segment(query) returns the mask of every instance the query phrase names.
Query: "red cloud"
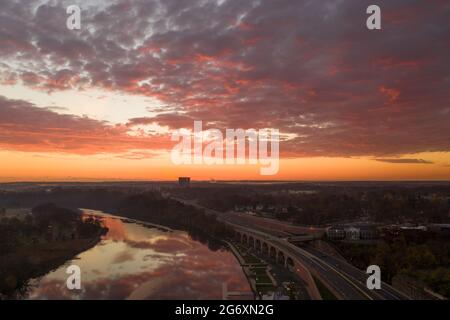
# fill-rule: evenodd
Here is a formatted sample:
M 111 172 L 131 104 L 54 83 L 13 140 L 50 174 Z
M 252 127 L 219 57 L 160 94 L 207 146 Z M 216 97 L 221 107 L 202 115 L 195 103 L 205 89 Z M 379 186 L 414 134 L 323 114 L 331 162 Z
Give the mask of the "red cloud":
M 292 156 L 336 156 L 381 155 L 433 151 L 450 151 L 450 106 L 449 82 L 450 70 L 449 19 L 450 5 L 448 1 L 416 2 L 394 0 L 382 3 L 383 29 L 379 32 L 370 32 L 365 27 L 364 19 L 368 1 L 349 1 L 337 5 L 299 0 L 247 2 L 229 1 L 219 4 L 193 0 L 185 3 L 175 0 L 140 0 L 132 3 L 120 0 L 101 8 L 91 7 L 83 15 L 84 27 L 77 33 L 64 29 L 66 15 L 63 6 L 35 3 L 24 8 L 15 2 L 4 3 L 0 16 L 0 42 L 8 46 L 0 46 L 2 81 L 6 83 L 20 82 L 36 89 L 53 90 L 93 87 L 155 97 L 170 107 L 167 114 L 130 120 L 128 124 L 117 127 L 97 122 L 89 133 L 70 126 L 75 120 L 86 126 L 90 121 L 64 117 L 60 123 L 69 125 L 67 133 L 62 126 L 53 130 L 4 125 L 1 146 L 19 146 L 23 149 L 71 150 L 82 153 L 120 151 L 145 147 L 158 148 L 167 145 L 163 138 L 133 138 L 126 135 L 126 130 L 134 124 L 157 123 L 174 128 L 192 126 L 191 119 L 207 121 L 222 129 L 273 127 L 296 138 L 282 144 L 282 154 Z M 26 25 L 16 21 L 30 21 Z
M 138 149 L 146 150 L 151 149 L 164 149 L 170 147 L 169 136 L 134 137 L 127 134 L 128 128 L 124 126 L 110 124 L 85 117 L 79 117 L 71 115 L 59 114 L 49 109 L 39 108 L 22 100 L 11 100 L 0 96 L 0 147 L 6 149 L 41 152 L 62 152 L 78 154 L 117 153 L 121 153 Z

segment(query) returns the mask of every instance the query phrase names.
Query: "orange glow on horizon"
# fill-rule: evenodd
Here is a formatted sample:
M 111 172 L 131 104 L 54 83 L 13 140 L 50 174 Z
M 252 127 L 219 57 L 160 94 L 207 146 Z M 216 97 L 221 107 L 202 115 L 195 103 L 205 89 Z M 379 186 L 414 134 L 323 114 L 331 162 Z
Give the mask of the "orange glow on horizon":
M 260 176 L 260 165 L 173 165 L 168 156 L 138 160 L 123 159 L 113 155 L 88 156 L 57 154 L 52 153 L 42 154 L 19 152 L 1 151 L 2 167 L 0 178 L 1 182 L 20 181 L 87 181 L 130 180 L 175 180 L 180 176 L 190 176 L 194 180 L 346 180 L 450 180 L 450 168 L 447 164 L 450 159 L 449 153 L 426 153 L 414 155 L 415 158 L 424 158 L 433 163 L 388 163 L 376 161 L 371 158 L 334 158 L 328 157 L 281 159 L 279 173 L 273 176 Z

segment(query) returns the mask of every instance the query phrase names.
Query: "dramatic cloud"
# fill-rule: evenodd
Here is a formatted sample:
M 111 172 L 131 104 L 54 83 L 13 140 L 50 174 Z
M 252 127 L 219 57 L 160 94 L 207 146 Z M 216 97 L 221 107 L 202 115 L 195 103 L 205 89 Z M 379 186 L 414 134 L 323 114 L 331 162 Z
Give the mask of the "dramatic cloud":
M 442 0 L 424 1 L 399 0 L 379 1 L 383 18 L 381 31 L 370 31 L 365 28 L 366 7 L 373 2 L 367 0 L 321 1 L 281 0 L 238 1 L 118 0 L 82 2 L 82 28 L 78 31 L 68 30 L 65 25 L 67 1 L 9 1 L 3 3 L 0 15 L 0 62 L 1 80 L 4 84 L 22 83 L 37 90 L 54 91 L 69 89 L 98 88 L 155 97 L 167 105 L 166 113 L 132 120 L 123 126 L 155 123 L 172 128 L 192 126 L 192 119 L 208 122 L 219 128 L 252 128 L 273 127 L 296 138 L 282 144 L 281 149 L 283 156 L 353 156 L 364 155 L 381 156 L 433 151 L 450 151 L 450 41 L 450 2 Z M 112 128 L 85 119 L 64 119 L 71 124 L 78 123 L 123 138 L 121 128 Z M 121 143 L 99 144 L 99 150 L 122 149 Z M 20 141 L 21 137 L 13 132 L 4 132 L 1 139 Z M 32 145 L 36 132 L 22 144 Z M 75 148 L 67 141 L 64 148 Z M 84 148 L 74 141 L 76 148 Z
M 133 152 L 129 150 L 162 149 L 167 148 L 170 142 L 169 137 L 160 135 L 148 136 L 129 136 L 127 127 L 119 125 L 114 126 L 104 122 L 88 118 L 65 114 L 59 114 L 47 108 L 40 108 L 22 100 L 13 100 L 0 96 L 0 148 L 9 149 L 19 149 L 25 151 L 47 152 L 49 151 L 82 154 L 113 153 L 124 153 L 124 157 L 136 155 L 137 151 Z M 149 158 L 151 154 L 142 152 L 138 154 L 141 158 L 145 155 Z
M 403 164 L 434 164 L 432 163 L 434 162 L 421 159 L 402 159 L 398 158 L 400 159 L 373 159 L 380 162 L 394 163 Z

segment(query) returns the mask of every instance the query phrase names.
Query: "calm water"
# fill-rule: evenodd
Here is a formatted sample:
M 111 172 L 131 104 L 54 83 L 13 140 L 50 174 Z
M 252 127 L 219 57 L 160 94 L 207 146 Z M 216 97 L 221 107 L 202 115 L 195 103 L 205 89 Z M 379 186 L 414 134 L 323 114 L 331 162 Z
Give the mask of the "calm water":
M 222 299 L 222 284 L 227 282 L 228 290 L 251 292 L 248 282 L 239 264 L 232 253 L 223 249 L 214 252 L 206 245 L 192 239 L 186 232 L 146 226 L 134 222 L 126 223 L 117 217 L 102 214 L 96 211 L 85 210 L 86 213 L 94 213 L 103 217 L 104 224 L 109 228 L 108 234 L 94 247 L 80 254 L 72 261 L 41 278 L 33 281 L 35 286 L 31 288 L 28 297 L 30 299 Z M 71 290 L 66 289 L 66 267 L 76 263 L 81 269 L 82 290 Z

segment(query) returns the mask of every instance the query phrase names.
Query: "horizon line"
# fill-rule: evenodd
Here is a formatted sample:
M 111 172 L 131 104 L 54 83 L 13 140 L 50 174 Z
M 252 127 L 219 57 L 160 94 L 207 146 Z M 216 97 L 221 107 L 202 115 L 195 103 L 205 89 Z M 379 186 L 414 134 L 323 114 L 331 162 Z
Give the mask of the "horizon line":
M 274 183 L 299 183 L 306 182 L 304 183 L 319 182 L 450 182 L 450 179 L 386 179 L 382 180 L 374 179 L 329 179 L 303 179 L 299 180 L 295 179 L 289 180 L 285 179 L 263 180 L 253 180 L 245 179 L 241 180 L 235 179 L 220 180 L 212 179 L 200 179 L 196 180 L 191 178 L 190 182 L 193 183 L 219 183 L 236 182 L 259 183 L 263 182 Z M 79 178 L 81 179 L 67 180 L 17 180 L 13 181 L 5 180 L 0 180 L 0 184 L 24 184 L 28 183 L 32 184 L 41 183 L 128 183 L 132 182 L 147 183 L 166 183 L 171 182 L 175 183 L 178 182 L 178 178 L 174 179 L 162 179 L 158 180 L 140 179 L 99 179 Z

